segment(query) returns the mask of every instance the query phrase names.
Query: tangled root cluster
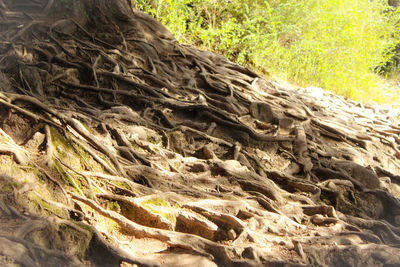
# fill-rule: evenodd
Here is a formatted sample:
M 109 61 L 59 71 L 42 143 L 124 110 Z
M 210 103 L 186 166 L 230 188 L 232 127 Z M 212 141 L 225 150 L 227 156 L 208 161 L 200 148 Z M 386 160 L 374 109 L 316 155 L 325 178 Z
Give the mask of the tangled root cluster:
M 17 263 L 29 266 L 81 265 L 110 266 L 135 264 L 141 266 L 291 266 L 314 265 L 343 266 L 394 266 L 400 262 L 400 137 L 400 125 L 391 120 L 389 111 L 374 109 L 342 98 L 316 88 L 294 90 L 264 79 L 250 70 L 235 64 L 218 55 L 179 44 L 165 28 L 149 16 L 128 7 L 129 1 L 90 0 L 58 1 L 0 0 L 0 153 L 0 263 Z

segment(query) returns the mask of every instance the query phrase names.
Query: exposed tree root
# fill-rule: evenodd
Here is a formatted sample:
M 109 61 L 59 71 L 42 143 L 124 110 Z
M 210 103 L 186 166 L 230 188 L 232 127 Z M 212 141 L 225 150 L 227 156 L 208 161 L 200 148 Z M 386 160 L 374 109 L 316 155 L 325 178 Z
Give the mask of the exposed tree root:
M 129 220 L 115 212 L 106 210 L 102 208 L 92 200 L 85 199 L 73 194 L 72 198 L 86 204 L 87 205 L 94 209 L 102 215 L 114 220 L 123 227 L 123 229 L 138 237 L 148 237 L 157 239 L 165 242 L 172 247 L 177 247 L 185 249 L 204 255 L 208 255 L 213 258 L 218 262 L 226 266 L 230 266 L 233 262 L 230 258 L 228 252 L 229 248 L 194 235 L 186 234 L 141 226 Z
M 0 254 L 24 266 L 42 266 L 42 255 L 53 257 L 55 266 L 91 264 L 116 266 L 124 262 L 141 266 L 161 266 L 167 257 L 176 257 L 200 264 L 199 259 L 222 266 L 329 265 L 347 261 L 357 266 L 357 257 L 369 267 L 396 263 L 400 238 L 400 161 L 400 126 L 386 112 L 380 112 L 319 90 L 320 97 L 311 96 L 311 88 L 294 91 L 272 81 L 267 81 L 250 70 L 232 63 L 220 56 L 178 44 L 170 32 L 150 16 L 131 10 L 129 0 L 75 0 L 67 1 L 37 0 L 0 1 L 0 99 L 0 224 Z M 110 245 L 111 240 L 115 240 L 120 249 Z M 56 244 L 54 248 L 40 244 Z

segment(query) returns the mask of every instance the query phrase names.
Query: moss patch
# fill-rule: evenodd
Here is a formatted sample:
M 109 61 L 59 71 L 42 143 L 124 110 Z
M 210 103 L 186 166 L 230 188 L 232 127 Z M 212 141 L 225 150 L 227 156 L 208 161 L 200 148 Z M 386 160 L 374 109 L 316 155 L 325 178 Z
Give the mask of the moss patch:
M 164 211 L 159 207 L 163 207 L 172 208 L 171 204 L 167 201 L 163 199 L 159 198 L 153 198 L 144 201 L 140 203 L 143 207 L 147 209 L 156 214 L 160 215 L 172 223 L 176 223 L 176 219 L 175 215 L 172 214 Z

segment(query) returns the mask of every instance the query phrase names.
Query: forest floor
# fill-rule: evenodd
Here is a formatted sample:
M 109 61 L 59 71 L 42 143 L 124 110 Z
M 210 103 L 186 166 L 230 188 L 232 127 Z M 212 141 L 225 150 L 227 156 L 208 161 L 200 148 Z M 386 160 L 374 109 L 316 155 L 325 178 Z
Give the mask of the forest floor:
M 218 55 L 178 44 L 169 32 L 148 15 L 126 9 L 126 14 L 114 9 L 104 15 L 104 7 L 80 6 L 77 0 L 68 10 L 70 18 L 64 19 L 65 10 L 54 1 L 22 1 L 0 1 L 0 265 L 49 266 L 399 266 L 400 259 L 400 136 L 399 111 L 392 107 L 366 106 L 314 87 L 296 90 L 273 81 L 266 80 L 250 70 L 235 64 Z

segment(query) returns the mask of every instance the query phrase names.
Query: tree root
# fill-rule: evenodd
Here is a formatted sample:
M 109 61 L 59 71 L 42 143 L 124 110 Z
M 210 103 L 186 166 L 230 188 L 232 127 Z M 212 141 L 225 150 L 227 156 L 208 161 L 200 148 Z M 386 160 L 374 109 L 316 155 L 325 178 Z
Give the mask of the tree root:
M 115 212 L 106 210 L 102 208 L 92 200 L 82 198 L 76 195 L 72 195 L 72 198 L 81 202 L 91 207 L 102 215 L 115 221 L 125 230 L 138 237 L 154 238 L 166 243 L 172 247 L 178 247 L 198 253 L 205 256 L 207 255 L 222 264 L 227 264 L 224 266 L 229 266 L 233 263 L 228 254 L 229 247 L 218 244 L 197 236 L 189 234 L 185 234 L 169 231 L 141 226 L 129 220 Z

